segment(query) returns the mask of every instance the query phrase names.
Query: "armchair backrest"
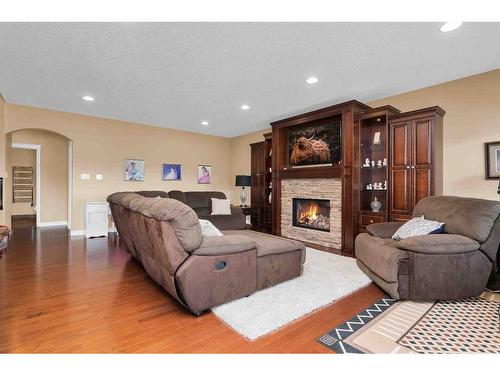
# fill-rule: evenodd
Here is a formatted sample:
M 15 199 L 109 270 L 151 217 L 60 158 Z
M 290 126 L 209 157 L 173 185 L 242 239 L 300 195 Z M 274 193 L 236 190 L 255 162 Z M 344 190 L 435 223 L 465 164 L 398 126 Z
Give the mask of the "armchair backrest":
M 421 199 L 414 208 L 413 217 L 424 215 L 426 219 L 438 221 L 445 223 L 445 232 L 451 234 L 459 234 L 473 239 L 481 243 L 488 240 L 493 229 L 500 230 L 499 225 L 495 225 L 500 214 L 500 202 L 482 199 L 450 196 L 434 196 Z

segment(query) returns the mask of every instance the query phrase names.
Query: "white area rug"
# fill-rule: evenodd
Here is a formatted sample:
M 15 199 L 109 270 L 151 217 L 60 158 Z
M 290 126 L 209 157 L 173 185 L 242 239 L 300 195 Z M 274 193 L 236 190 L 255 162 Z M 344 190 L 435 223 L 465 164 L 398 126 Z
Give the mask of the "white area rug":
M 248 297 L 239 299 L 211 309 L 218 317 L 242 335 L 251 340 L 267 334 L 303 316 L 353 292 L 369 284 L 371 280 L 357 267 L 355 259 L 307 248 L 303 275 L 299 277 L 255 293 Z

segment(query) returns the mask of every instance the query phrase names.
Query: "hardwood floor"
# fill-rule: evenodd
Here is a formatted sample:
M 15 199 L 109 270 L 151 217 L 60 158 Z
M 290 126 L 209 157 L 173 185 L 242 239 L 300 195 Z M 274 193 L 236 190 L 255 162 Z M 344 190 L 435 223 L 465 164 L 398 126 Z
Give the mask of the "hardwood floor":
M 252 342 L 245 339 L 221 322 L 210 312 L 198 317 L 191 315 L 149 278 L 138 263 L 120 247 L 114 237 L 86 240 L 81 237 L 71 238 L 64 228 L 44 228 L 36 230 L 29 225 L 15 226 L 12 245 L 4 258 L 0 260 L 0 353 L 249 353 L 333 353 L 315 341 L 318 337 L 380 298 L 384 293 L 373 284 L 317 312 L 303 318 L 271 334 Z

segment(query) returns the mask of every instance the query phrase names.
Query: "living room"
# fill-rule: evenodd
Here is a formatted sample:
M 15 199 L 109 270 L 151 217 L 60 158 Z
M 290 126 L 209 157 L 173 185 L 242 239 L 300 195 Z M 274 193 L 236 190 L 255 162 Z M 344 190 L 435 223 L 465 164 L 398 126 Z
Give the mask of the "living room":
M 469 362 L 487 366 L 499 352 L 500 262 L 500 73 L 499 22 L 368 22 L 17 22 L 0 22 L 0 279 L 0 354 L 141 353 L 408 354 L 485 353 Z

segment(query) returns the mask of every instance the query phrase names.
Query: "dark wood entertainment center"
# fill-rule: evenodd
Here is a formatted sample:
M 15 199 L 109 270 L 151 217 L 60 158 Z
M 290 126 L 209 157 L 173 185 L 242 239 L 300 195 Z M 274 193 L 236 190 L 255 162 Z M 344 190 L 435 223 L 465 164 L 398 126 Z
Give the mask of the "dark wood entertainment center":
M 437 106 L 403 113 L 391 106 L 373 108 L 356 100 L 352 100 L 271 123 L 272 133 L 265 134 L 265 140 L 251 145 L 252 180 L 251 199 L 253 229 L 281 235 L 281 195 L 282 181 L 288 179 L 332 178 L 341 180 L 342 192 L 341 230 L 342 234 L 341 250 L 331 248 L 326 250 L 350 256 L 354 254 L 354 239 L 357 234 L 366 230 L 366 226 L 374 222 L 408 220 L 417 201 L 426 196 L 442 194 L 442 142 L 444 110 Z M 288 135 L 291 130 L 300 127 L 322 126 L 341 121 L 341 161 L 335 164 L 295 168 L 290 165 L 288 147 Z M 382 206 L 379 212 L 373 212 L 370 205 L 375 196 Z M 365 164 L 368 157 L 370 165 Z

